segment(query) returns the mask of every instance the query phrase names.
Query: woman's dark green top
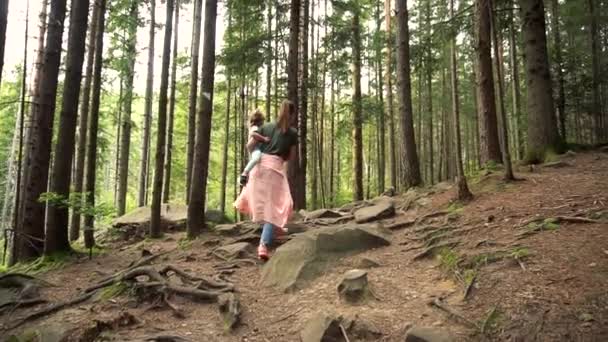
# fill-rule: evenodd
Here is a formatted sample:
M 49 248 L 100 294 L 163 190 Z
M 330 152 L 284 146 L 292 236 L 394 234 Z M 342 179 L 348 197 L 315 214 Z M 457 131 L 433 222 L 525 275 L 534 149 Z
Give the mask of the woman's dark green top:
M 264 136 L 270 138 L 270 142 L 263 144 L 261 151 L 267 154 L 279 156 L 285 159 L 287 159 L 292 146 L 297 145 L 297 131 L 293 128 L 290 127 L 284 134 L 274 121 L 273 123 L 268 123 L 262 126 L 258 132 Z

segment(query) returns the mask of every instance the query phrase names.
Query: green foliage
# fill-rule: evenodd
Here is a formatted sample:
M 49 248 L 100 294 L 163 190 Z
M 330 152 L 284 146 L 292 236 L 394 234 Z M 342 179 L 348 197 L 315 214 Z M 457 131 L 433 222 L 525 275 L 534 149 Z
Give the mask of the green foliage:
M 509 255 L 515 260 L 520 261 L 522 261 L 529 257 L 531 253 L 530 252 L 528 248 L 522 247 L 517 247 L 512 250 L 511 251 Z
M 69 194 L 67 198 L 65 196 L 50 192 L 42 194 L 39 199 L 39 202 L 46 202 L 49 206 L 53 206 L 61 208 L 68 208 L 81 215 L 90 216 L 103 220 L 115 214 L 115 208 L 108 204 L 104 203 L 94 206 L 86 205 L 85 200 L 88 193 L 78 193 L 74 192 Z
M 453 273 L 458 271 L 458 265 L 460 261 L 460 257 L 453 249 L 447 248 L 442 248 L 439 252 L 437 257 L 440 263 L 440 266 L 444 272 Z
M 107 301 L 118 297 L 130 291 L 131 289 L 126 283 L 122 282 L 118 282 L 102 289 L 99 294 L 96 295 L 96 298 L 102 301 Z

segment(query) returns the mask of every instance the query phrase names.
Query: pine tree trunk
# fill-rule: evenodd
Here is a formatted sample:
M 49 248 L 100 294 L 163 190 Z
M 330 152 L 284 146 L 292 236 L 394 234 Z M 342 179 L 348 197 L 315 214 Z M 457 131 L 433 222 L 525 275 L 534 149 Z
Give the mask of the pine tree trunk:
M 87 136 L 90 102 L 92 78 L 95 54 L 95 43 L 98 20 L 99 6 L 94 5 L 91 17 L 88 41 L 87 64 L 85 74 L 85 79 L 82 91 L 82 99 L 80 109 L 80 113 L 78 125 L 78 139 L 76 155 L 76 165 L 75 178 L 73 181 L 74 192 L 82 194 L 85 192 L 84 185 L 84 176 Z M 74 241 L 78 240 L 80 236 L 81 216 L 77 211 L 73 211 L 70 224 L 70 230 L 69 235 L 70 241 Z M 81 198 L 79 202 L 83 203 L 84 198 Z
M 353 165 L 355 182 L 354 187 L 354 201 L 363 200 L 363 148 L 362 125 L 362 106 L 361 83 L 361 39 L 360 32 L 361 28 L 360 24 L 359 9 L 357 9 L 353 15 L 352 30 L 352 35 L 353 71 L 352 77 L 353 91 L 352 101 L 353 105 Z
M 517 54 L 517 44 L 515 36 L 515 26 L 514 22 L 515 10 L 514 8 L 509 15 L 509 31 L 510 65 L 512 76 L 512 104 L 513 116 L 515 123 L 515 137 L 516 141 L 515 144 L 517 153 L 516 156 L 520 161 L 523 157 L 524 151 L 524 143 L 522 137 L 522 122 L 521 99 L 519 65 Z M 511 5 L 514 6 L 513 2 Z
M 66 72 L 62 100 L 62 108 L 59 120 L 59 127 L 55 149 L 55 158 L 51 178 L 50 191 L 66 199 L 69 197 L 70 187 L 71 169 L 74 151 L 78 104 L 80 93 L 82 69 L 84 59 L 89 7 L 89 0 L 72 1 L 70 18 L 69 35 L 66 63 Z M 69 211 L 67 207 L 50 205 L 48 206 L 44 253 L 48 255 L 60 251 L 67 251 L 71 250 L 68 235 Z
M 266 5 L 267 7 L 267 38 L 266 45 L 267 43 L 266 56 L 266 68 L 267 66 L 266 75 L 266 109 L 265 116 L 270 119 L 271 107 L 271 103 L 272 95 L 271 97 L 272 83 L 272 62 L 273 58 L 272 53 L 272 41 L 273 37 L 272 24 L 272 8 L 273 2 L 272 0 L 268 0 Z
M 0 1 L 0 86 L 2 83 L 2 75 L 4 63 L 6 35 L 8 19 L 8 14 L 9 0 Z
M 591 20 L 590 27 L 591 51 L 592 56 L 593 104 L 593 113 L 595 122 L 594 139 L 594 143 L 601 143 L 603 136 L 602 126 L 603 128 L 602 118 L 603 120 L 600 90 L 601 74 L 600 47 L 598 31 L 598 15 L 595 8 L 595 0 L 588 0 L 589 11 Z
M 201 105 L 198 112 L 198 119 L 194 160 L 193 169 L 193 177 L 188 210 L 187 229 L 188 238 L 195 238 L 200 234 L 200 230 L 205 227 L 205 208 L 209 161 L 212 121 L 214 85 L 215 61 L 216 22 L 217 12 L 217 0 L 206 0 L 205 7 L 205 17 L 203 46 L 203 50 L 201 90 Z
M 386 167 L 386 158 L 385 160 L 386 152 L 386 116 L 383 111 L 379 116 L 379 135 L 378 140 L 379 144 L 378 153 L 379 160 L 378 161 L 378 192 L 383 193 L 385 189 Z M 382 55 L 382 48 L 380 44 L 377 44 L 376 54 L 377 74 L 376 78 L 377 80 L 377 97 L 384 109 L 384 102 L 383 93 L 384 89 L 383 78 Z M 381 7 L 380 9 L 381 0 L 376 1 L 376 34 L 380 36 L 381 30 Z
M 53 130 L 53 122 L 56 103 L 59 69 L 61 61 L 61 49 L 65 15 L 66 15 L 66 0 L 52 0 L 44 59 L 40 77 L 38 105 L 33 107 L 31 117 L 32 125 L 29 137 L 27 154 L 29 161 L 26 162 L 24 182 L 24 195 L 20 217 L 21 221 L 17 227 L 18 231 L 16 235 L 16 262 L 40 256 L 43 250 L 43 243 L 45 232 L 45 203 L 39 201 L 40 196 L 47 191 Z
M 386 42 L 387 49 L 386 66 L 386 100 L 386 115 L 389 121 L 389 149 L 390 171 L 391 187 L 396 190 L 397 188 L 397 164 L 395 147 L 396 145 L 396 133 L 394 115 L 393 87 L 392 76 L 392 70 L 393 60 L 392 56 L 393 48 L 393 42 L 391 21 L 392 17 L 391 8 L 391 0 L 385 0 L 385 16 L 387 41 Z
M 565 102 L 565 91 L 563 69 L 562 53 L 559 9 L 558 0 L 551 0 L 552 14 L 552 30 L 554 42 L 555 58 L 555 68 L 557 76 L 558 88 L 556 103 L 557 114 L 562 140 L 567 141 L 566 121 Z
M 430 0 L 426 2 L 426 36 L 427 34 L 426 42 L 427 46 L 426 47 L 426 78 L 427 94 L 428 136 L 428 154 L 429 176 L 428 175 L 429 184 L 434 184 L 434 144 L 433 115 L 434 117 L 433 108 L 433 91 L 432 87 L 433 75 L 433 63 L 432 40 L 431 17 L 432 13 Z
M 117 212 L 118 216 L 124 215 L 126 211 L 126 200 L 128 189 L 129 163 L 132 124 L 131 119 L 133 99 L 133 86 L 135 71 L 136 50 L 137 40 L 137 33 L 138 3 L 132 2 L 129 14 L 132 21 L 128 29 L 128 41 L 125 52 L 129 63 L 125 77 L 124 98 L 122 103 L 123 107 L 123 115 L 121 123 L 120 151 L 119 166 Z
M 102 77 L 103 57 L 103 39 L 105 27 L 106 0 L 101 0 L 95 3 L 99 6 L 98 11 L 96 36 L 95 45 L 95 58 L 93 76 L 91 110 L 89 117 L 89 123 L 86 154 L 86 173 L 85 188 L 86 206 L 91 208 L 95 205 L 97 158 L 97 150 L 99 121 L 100 103 Z M 94 215 L 86 214 L 84 221 L 84 240 L 86 248 L 91 248 L 95 245 L 94 234 Z
M 140 167 L 138 199 L 138 207 L 146 206 L 148 189 L 149 177 L 150 144 L 152 117 L 152 113 L 154 85 L 155 32 L 155 27 L 156 23 L 155 12 L 156 0 L 150 0 L 150 23 L 149 30 L 148 53 L 147 72 L 145 98 L 145 105 L 143 131 L 142 148 L 142 157 Z
M 228 164 L 229 160 L 228 151 L 228 147 L 230 143 L 229 130 L 230 132 L 230 114 L 231 108 L 232 86 L 232 79 L 230 73 L 227 76 L 227 87 L 226 108 L 226 112 L 224 132 L 225 137 L 224 142 L 222 158 L 222 171 L 220 191 L 220 210 L 225 216 L 226 206 L 227 175 L 228 169 Z
M 167 120 L 165 164 L 163 188 L 163 203 L 169 203 L 171 195 L 171 175 L 173 143 L 174 125 L 176 101 L 177 67 L 177 54 L 179 39 L 179 26 L 180 0 L 175 0 L 173 39 L 172 64 L 170 84 L 169 113 L 168 120 Z
M 524 40 L 525 44 L 524 48 L 526 69 L 528 108 L 528 148 L 526 160 L 531 163 L 542 162 L 549 151 L 558 152 L 560 148 L 560 142 L 555 115 L 552 93 L 550 72 L 548 59 L 545 20 L 544 13 L 544 5 L 542 0 L 518 0 L 521 8 Z
M 202 6 L 203 0 L 194 0 L 194 15 L 191 58 L 192 62 L 190 84 L 189 103 L 188 126 L 187 168 L 186 177 L 186 203 L 188 203 L 192 178 L 192 174 L 194 150 L 196 127 L 196 117 L 197 105 L 199 69 L 199 56 L 201 35 L 202 13 Z
M 299 72 L 298 73 L 299 60 L 300 15 L 301 0 L 291 0 L 290 11 L 290 27 L 289 50 L 287 63 L 288 85 L 288 99 L 297 106 L 298 102 L 298 88 Z M 306 200 L 302 201 L 303 196 L 305 200 L 305 189 L 301 188 L 298 177 L 298 174 L 303 172 L 302 166 L 300 160 L 303 151 L 301 143 L 296 150 L 296 157 L 288 163 L 288 178 L 295 209 L 304 209 Z M 299 143 L 302 141 L 302 133 L 299 129 L 298 120 L 292 117 L 292 126 L 298 130 L 299 136 Z M 297 116 L 301 115 L 298 110 Z
M 416 143 L 414 135 L 413 117 L 411 95 L 410 62 L 409 34 L 408 21 L 407 0 L 396 0 L 397 25 L 398 24 L 396 43 L 398 48 L 397 63 L 397 73 L 399 85 L 399 92 L 398 94 L 400 106 L 399 110 L 400 114 L 402 141 L 402 146 L 404 155 L 401 159 L 404 172 L 402 182 L 403 185 L 407 188 L 418 186 L 422 184 L 418 156 L 416 150 Z
M 331 117 L 330 126 L 330 154 L 329 177 L 329 195 L 331 199 L 329 204 L 334 205 L 336 196 L 334 182 L 335 159 L 336 151 L 335 144 L 337 138 L 335 134 L 335 94 L 336 96 L 335 88 L 335 84 L 336 80 L 333 72 L 331 74 L 330 113 Z M 334 61 L 335 59 L 334 51 L 332 50 L 331 56 L 331 60 Z
M 480 132 L 480 144 L 481 164 L 485 166 L 489 162 L 501 163 L 501 158 L 500 147 L 498 135 L 494 82 L 492 67 L 491 48 L 491 34 L 490 19 L 488 13 L 490 13 L 489 0 L 476 0 L 475 8 L 476 32 L 477 41 L 476 42 L 477 75 L 478 109 Z
M 318 70 L 317 47 L 315 47 L 315 27 L 314 23 L 316 19 L 315 16 L 315 9 L 316 5 L 314 0 L 312 0 L 310 8 L 311 8 L 311 13 L 310 28 L 311 36 L 310 40 L 311 44 L 311 51 L 310 56 L 312 60 L 312 73 L 313 79 L 311 83 L 312 87 L 312 113 L 311 123 L 312 129 L 311 136 L 312 134 L 311 141 L 312 145 L 309 153 L 312 163 L 310 163 L 311 185 L 311 197 L 312 209 L 317 209 L 319 206 L 319 201 L 318 197 L 319 193 L 318 171 L 317 166 L 319 162 L 318 153 L 317 155 L 319 138 L 318 111 Z
M 455 138 L 456 148 L 457 188 L 457 198 L 461 201 L 469 201 L 473 196 L 469 190 L 463 168 L 462 151 L 462 145 L 460 127 L 459 98 L 457 67 L 456 44 L 456 34 L 452 34 L 450 41 L 450 55 L 452 95 L 452 111 L 453 121 L 452 130 Z M 454 18 L 454 0 L 450 0 L 450 16 L 453 21 Z
M 506 113 L 506 109 L 504 101 L 505 96 L 503 75 L 502 58 L 499 48 L 502 44 L 502 40 L 499 40 L 498 35 L 497 23 L 496 23 L 493 9 L 494 9 L 492 0 L 489 0 L 488 15 L 492 32 L 495 59 L 498 90 L 498 97 L 500 113 L 498 117 L 498 128 L 499 126 L 502 141 L 501 148 L 502 161 L 505 169 L 505 180 L 510 181 L 515 180 L 513 173 L 509 145 L 508 132 L 507 127 L 508 123 Z
M 160 92 L 159 97 L 158 122 L 157 135 L 155 164 L 153 188 L 153 196 L 151 208 L 150 237 L 154 238 L 158 238 L 162 236 L 161 217 L 161 205 L 163 185 L 167 127 L 167 110 L 169 78 L 169 74 L 171 47 L 171 41 L 173 25 L 174 0 L 166 0 L 166 18 L 163 49 Z

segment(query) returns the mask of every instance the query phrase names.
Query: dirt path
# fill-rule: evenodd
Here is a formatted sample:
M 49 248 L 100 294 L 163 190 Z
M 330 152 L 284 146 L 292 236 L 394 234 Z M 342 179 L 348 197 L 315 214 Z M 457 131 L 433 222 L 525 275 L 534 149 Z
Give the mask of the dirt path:
M 88 302 L 48 317 L 44 323 L 81 324 L 126 310 L 139 320 L 139 324 L 112 332 L 106 340 L 123 341 L 141 336 L 162 333 L 182 336 L 194 341 L 299 341 L 299 333 L 307 318 L 318 312 L 334 312 L 343 316 L 358 317 L 383 334 L 383 341 L 402 341 L 405 329 L 412 324 L 429 326 L 448 330 L 461 340 L 555 341 L 608 341 L 608 225 L 600 223 L 551 223 L 541 229 L 525 224 L 534 218 L 608 216 L 608 154 L 583 153 L 564 159 L 573 166 L 559 168 L 538 168 L 533 172 L 518 172 L 523 181 L 505 185 L 497 174 L 488 175 L 472 186 L 476 199 L 462 208 L 452 204 L 448 214 L 439 216 L 419 225 L 394 232 L 391 246 L 344 259 L 331 271 L 318 278 L 306 289 L 287 294 L 260 285 L 260 265 L 239 268 L 230 278 L 235 284 L 244 309 L 243 324 L 232 334 L 225 332 L 215 305 L 174 299 L 187 315 L 184 319 L 174 318 L 170 310 L 148 310 L 148 306 L 138 305 L 125 296 Z M 211 275 L 217 260 L 208 254 L 206 242 L 217 237 L 207 236 L 191 244 L 180 243 L 183 234 L 177 233 L 157 242 L 144 241 L 127 248 L 109 247 L 105 254 L 90 261 L 86 259 L 40 276 L 58 286 L 44 293 L 52 301 L 71 297 L 91 284 L 126 267 L 146 249 L 154 253 L 168 252 L 158 263 L 175 265 L 192 274 Z M 346 305 L 337 299 L 336 287 L 342 274 L 356 266 L 360 257 L 369 257 L 382 265 L 369 271 L 369 278 L 378 299 L 359 306 Z M 403 222 L 448 207 L 453 190 L 433 195 L 426 206 L 410 210 L 383 223 Z M 438 299 L 449 309 L 460 314 L 470 322 L 465 324 L 428 303 Z M 451 246 L 433 250 L 429 257 L 414 260 L 426 247 Z M 0 319 L 2 325 L 33 309 L 28 309 Z M 463 300 L 463 292 L 473 277 L 474 281 L 467 300 Z

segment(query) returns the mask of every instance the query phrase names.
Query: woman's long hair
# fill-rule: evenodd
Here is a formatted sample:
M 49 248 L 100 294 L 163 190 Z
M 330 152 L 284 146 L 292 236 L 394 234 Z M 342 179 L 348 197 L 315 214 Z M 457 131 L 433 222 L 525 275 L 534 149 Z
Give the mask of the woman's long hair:
M 295 107 L 294 103 L 288 100 L 284 100 L 281 105 L 281 107 L 277 122 L 277 125 L 280 129 L 282 133 L 286 133 L 289 129 L 292 116 L 295 112 Z

